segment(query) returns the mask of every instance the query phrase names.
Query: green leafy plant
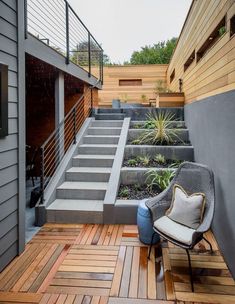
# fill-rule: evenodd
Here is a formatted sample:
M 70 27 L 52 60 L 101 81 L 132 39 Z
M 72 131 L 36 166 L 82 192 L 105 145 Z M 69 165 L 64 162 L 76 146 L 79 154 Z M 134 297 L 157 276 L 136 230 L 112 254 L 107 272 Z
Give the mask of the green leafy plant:
M 149 164 L 150 160 L 150 156 L 148 155 L 144 155 L 146 156 L 138 156 L 138 158 L 137 158 L 140 163 L 144 166 L 147 166 Z
M 178 168 L 181 163 L 185 161 L 181 160 L 174 160 L 174 162 L 168 167 L 173 168 Z
M 119 194 L 120 197 L 128 197 L 129 193 L 129 190 L 127 186 L 124 186 L 124 187 L 120 189 Z
M 158 164 L 164 165 L 166 162 L 165 156 L 159 153 L 159 154 L 156 155 L 154 159 Z
M 147 100 L 147 98 L 145 94 L 143 94 L 142 93 L 141 98 L 142 103 L 145 103 Z
M 143 132 L 139 139 L 141 143 L 160 144 L 168 144 L 173 143 L 175 139 L 182 141 L 179 137 L 178 134 L 178 130 L 174 128 L 171 128 L 171 124 L 174 119 L 175 115 L 169 112 L 158 112 L 158 113 L 154 115 L 152 114 L 148 115 L 148 120 L 154 127 L 153 129 Z
M 140 139 L 136 139 L 132 141 L 131 144 L 134 145 L 138 145 L 142 142 L 141 141 Z
M 134 124 L 132 128 L 137 129 L 142 129 L 143 127 L 143 125 L 141 124 Z
M 227 27 L 223 26 L 217 31 L 219 32 L 219 36 L 222 36 L 225 32 L 226 34 L 226 28 Z
M 136 166 L 137 164 L 137 160 L 135 159 L 129 159 L 127 162 L 128 165 L 131 166 Z
M 135 184 L 134 183 L 133 188 L 135 191 L 140 191 L 141 189 L 141 185 L 139 184 Z
M 171 170 L 163 170 L 159 172 L 154 169 L 150 169 L 152 170 L 148 170 L 147 175 L 146 182 L 151 191 L 153 190 L 153 188 L 157 186 L 162 191 L 167 188 L 173 178 L 175 174 L 175 172 Z

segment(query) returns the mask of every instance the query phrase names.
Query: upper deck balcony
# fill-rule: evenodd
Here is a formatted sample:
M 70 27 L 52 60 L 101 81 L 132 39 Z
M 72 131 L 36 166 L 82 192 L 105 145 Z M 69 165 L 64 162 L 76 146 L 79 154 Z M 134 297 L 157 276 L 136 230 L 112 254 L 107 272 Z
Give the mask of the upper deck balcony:
M 25 5 L 25 51 L 29 54 L 34 56 L 92 85 L 96 84 L 100 88 L 103 80 L 103 51 L 100 45 L 66 0 L 48 1 L 26 0 Z

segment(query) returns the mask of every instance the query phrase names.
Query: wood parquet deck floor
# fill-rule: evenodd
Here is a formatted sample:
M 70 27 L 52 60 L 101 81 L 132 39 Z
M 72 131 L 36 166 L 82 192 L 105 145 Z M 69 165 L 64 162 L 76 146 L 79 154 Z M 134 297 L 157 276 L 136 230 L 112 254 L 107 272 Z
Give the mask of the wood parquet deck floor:
M 148 247 L 139 242 L 136 226 L 122 225 L 84 225 L 46 224 L 26 247 L 24 253 L 13 261 L 0 275 L 0 303 L 81 304 L 139 304 L 170 303 L 235 303 L 235 284 L 221 255 L 212 233 L 208 233 L 207 238 L 212 242 L 214 253 L 210 254 L 206 243 L 202 242 L 191 253 L 195 284 L 195 293 L 191 292 L 188 273 L 187 257 L 184 251 L 174 245 L 163 242 L 152 251 L 151 260 L 147 260 Z

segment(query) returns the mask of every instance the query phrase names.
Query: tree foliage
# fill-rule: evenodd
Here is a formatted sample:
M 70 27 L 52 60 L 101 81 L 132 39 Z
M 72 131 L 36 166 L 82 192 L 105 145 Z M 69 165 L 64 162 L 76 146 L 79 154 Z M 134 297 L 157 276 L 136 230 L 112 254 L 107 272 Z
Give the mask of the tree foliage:
M 174 49 L 176 45 L 177 38 L 173 38 L 171 39 L 166 41 L 158 42 L 159 43 L 152 45 L 154 46 L 148 46 L 142 47 L 140 51 L 135 51 L 133 52 L 131 57 L 130 62 L 125 62 L 125 64 L 131 64 L 135 65 L 142 64 L 168 64 L 173 53 Z

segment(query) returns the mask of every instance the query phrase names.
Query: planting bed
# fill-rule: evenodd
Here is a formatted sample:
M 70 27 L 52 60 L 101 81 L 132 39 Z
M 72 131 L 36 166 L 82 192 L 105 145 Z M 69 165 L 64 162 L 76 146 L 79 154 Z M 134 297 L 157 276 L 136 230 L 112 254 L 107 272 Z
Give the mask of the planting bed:
M 178 167 L 181 162 L 183 162 L 183 161 L 167 159 L 166 158 L 165 163 L 160 163 L 155 160 L 156 159 L 150 158 L 148 163 L 145 163 L 138 158 L 140 157 L 135 157 L 137 158 L 132 158 L 126 159 L 124 160 L 123 165 L 124 167 L 143 168 L 168 168 L 172 166 L 174 166 L 174 168 Z M 135 162 L 131 161 L 133 160 L 137 161 Z
M 134 200 L 132 199 L 139 200 L 151 197 L 158 195 L 161 191 L 159 188 L 155 187 L 151 190 L 146 184 L 142 185 L 138 185 L 134 184 L 130 185 L 125 185 L 121 184 L 119 190 L 117 198 L 117 199 Z

